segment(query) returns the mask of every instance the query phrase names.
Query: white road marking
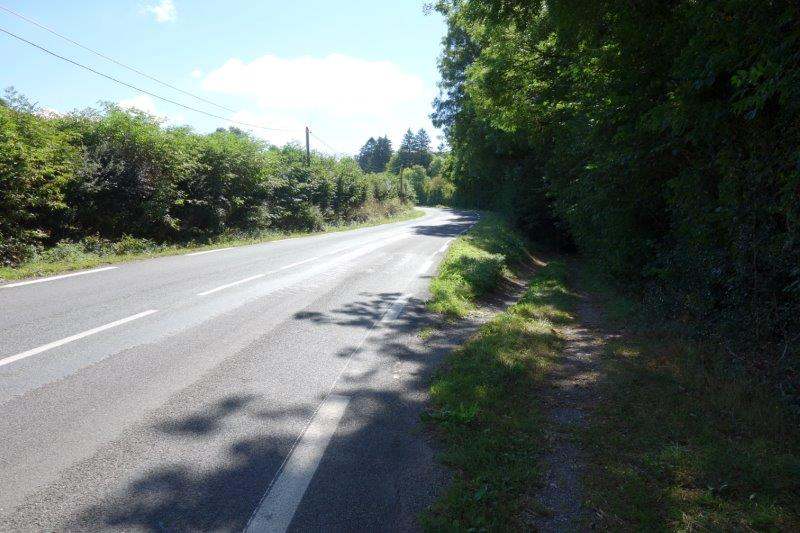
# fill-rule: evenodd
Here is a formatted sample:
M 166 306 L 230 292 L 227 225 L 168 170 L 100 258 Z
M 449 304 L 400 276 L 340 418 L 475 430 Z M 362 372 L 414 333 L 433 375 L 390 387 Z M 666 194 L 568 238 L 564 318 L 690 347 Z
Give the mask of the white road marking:
M 398 318 L 406 304 L 411 295 L 409 294 L 403 294 L 395 300 L 391 306 L 381 319 L 379 323 L 384 324 L 393 321 Z
M 246 278 L 233 282 L 226 284 L 204 292 L 198 293 L 197 296 L 204 296 L 235 286 L 264 277 L 268 274 L 262 273 Z
M 148 310 L 89 330 L 64 338 L 24 352 L 15 355 L 0 359 L 0 367 L 46 351 L 69 343 L 94 334 L 110 329 L 152 314 L 156 313 L 158 310 Z
M 445 252 L 448 248 L 451 243 L 454 239 L 450 238 L 437 250 L 436 254 L 439 254 Z
M 220 248 L 196 252 L 185 254 L 187 256 L 197 256 L 212 253 L 233 249 L 235 247 L 223 247 L 225 248 Z
M 290 264 L 272 271 L 259 274 L 220 286 L 204 292 L 198 293 L 197 296 L 205 296 L 232 287 L 265 277 L 268 275 L 299 266 L 306 263 L 319 259 L 319 257 L 314 257 L 305 260 Z
M 309 425 L 298 439 L 268 488 L 264 497 L 250 519 L 245 530 L 247 533 L 264 532 L 285 532 L 289 526 L 331 439 L 337 428 L 349 402 L 349 397 L 333 393 L 340 379 L 345 376 L 349 379 L 357 379 L 366 375 L 368 368 L 367 361 L 357 361 L 355 365 L 352 364 L 364 343 L 376 327 L 397 320 L 412 294 L 408 292 L 403 292 L 386 310 L 381 318 L 372 324 L 354 349 L 348 355 L 346 364 L 331 386 L 329 394 L 318 409 Z M 426 260 L 418 274 L 426 273 L 434 259 L 435 255 Z M 400 368 L 396 364 L 393 370 L 393 379 L 400 379 Z
M 245 532 L 283 532 L 287 530 L 331 439 L 337 428 L 350 400 L 347 396 L 330 394 L 319 407 L 313 418 L 294 446 L 273 480 L 265 496 L 250 519 Z
M 430 258 L 424 262 L 418 271 L 417 276 L 421 276 L 427 273 L 433 264 L 434 260 L 434 258 L 432 257 Z
M 305 260 L 290 264 L 272 271 L 268 272 L 268 274 L 275 273 L 292 268 L 320 259 L 321 256 L 317 256 Z
M 40 283 L 66 278 L 106 271 L 119 268 L 114 266 L 108 266 L 110 267 L 105 267 L 88 270 L 66 274 L 49 277 L 30 280 L 3 285 L 0 288 L 8 288 L 21 286 Z
M 386 239 L 377 239 L 367 246 L 362 245 L 347 247 L 321 256 L 317 256 L 290 264 L 276 269 L 217 287 L 197 294 L 200 297 L 204 296 L 257 279 L 321 259 L 327 255 L 333 255 L 357 248 L 355 251 L 341 255 L 339 259 L 345 260 L 351 256 L 358 256 L 367 253 L 373 249 L 379 248 L 401 239 L 409 237 L 411 233 L 403 233 Z
M 263 273 L 217 287 L 197 294 L 200 297 L 205 296 L 210 294 L 273 274 L 321 259 L 326 256 L 340 254 L 349 250 L 355 250 L 341 255 L 338 259 L 345 260 L 353 256 L 357 256 L 362 255 L 370 251 L 387 245 L 401 239 L 411 236 L 411 232 L 401 232 L 400 234 L 384 239 L 376 239 L 365 245 L 348 246 L 330 253 L 300 261 Z

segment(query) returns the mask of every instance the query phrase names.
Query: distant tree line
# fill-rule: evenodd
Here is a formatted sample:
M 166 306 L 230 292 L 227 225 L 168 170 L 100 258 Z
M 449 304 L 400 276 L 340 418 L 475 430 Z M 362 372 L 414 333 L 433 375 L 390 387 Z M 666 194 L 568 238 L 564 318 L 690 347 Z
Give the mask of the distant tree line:
M 384 172 L 393 154 L 392 144 L 386 135 L 377 139 L 371 137 L 360 150 L 357 159 L 359 165 L 364 172 L 373 173 Z
M 275 230 L 318 229 L 327 222 L 359 220 L 395 211 L 401 208 L 399 177 L 390 175 L 378 176 L 365 173 L 353 158 L 338 159 L 314 154 L 309 165 L 305 163 L 303 151 L 297 146 L 273 147 L 235 128 L 200 135 L 185 127 L 165 127 L 155 118 L 140 112 L 123 110 L 112 105 L 59 116 L 43 114 L 12 90 L 0 102 L 0 264 L 12 265 L 32 258 L 39 250 L 63 240 L 79 240 L 90 236 L 115 240 L 127 236 L 146 238 L 161 242 L 204 241 L 224 233 Z
M 448 172 L 446 155 L 434 153 L 431 148 L 431 140 L 425 129 L 420 129 L 415 133 L 409 128 L 403 138 L 400 146 L 396 152 L 392 149 L 391 141 L 385 136 L 377 138 L 370 137 L 358 153 L 357 160 L 363 172 L 388 174 L 398 180 L 399 193 L 405 201 L 414 202 L 426 205 L 444 204 L 449 202 L 454 191 L 453 185 L 443 177 L 443 172 Z
M 654 2 L 605 2 L 570 0 L 515 2 L 503 0 L 440 0 L 435 5 L 449 20 L 440 65 L 442 92 L 435 104 L 434 123 L 443 128 L 451 151 L 451 172 L 446 176 L 455 188 L 456 204 L 505 211 L 535 239 L 573 243 L 599 266 L 658 309 L 693 325 L 697 332 L 715 333 L 731 355 L 783 380 L 788 378 L 800 398 L 800 70 L 800 3 L 787 1 L 753 2 L 739 0 Z
M 357 160 L 363 171 L 374 173 L 388 171 L 398 175 L 403 169 L 418 165 L 427 169 L 430 165 L 433 158 L 430 137 L 424 129 L 419 129 L 416 134 L 409 128 L 403 138 L 400 146 L 396 152 L 393 149 L 391 141 L 385 136 L 377 138 L 370 137 L 358 153 Z

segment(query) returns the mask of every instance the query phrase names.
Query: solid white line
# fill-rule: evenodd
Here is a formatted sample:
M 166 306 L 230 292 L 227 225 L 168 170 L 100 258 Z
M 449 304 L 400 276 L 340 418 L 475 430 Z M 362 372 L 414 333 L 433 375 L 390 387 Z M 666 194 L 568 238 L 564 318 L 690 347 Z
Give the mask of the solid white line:
M 223 247 L 225 248 L 220 248 L 202 251 L 185 254 L 187 256 L 197 256 L 212 253 L 233 249 L 235 247 Z
M 226 284 L 204 292 L 198 293 L 197 296 L 205 296 L 228 288 L 251 281 L 260 278 L 264 277 L 267 275 L 264 273 L 256 275 L 247 278 L 230 283 Z
M 445 252 L 451 243 L 454 239 L 450 238 L 437 250 L 437 254 Z
M 41 278 L 25 281 L 8 284 L 0 286 L 0 288 L 8 288 L 21 286 L 40 283 L 66 278 L 101 272 L 119 268 L 114 266 L 108 266 L 110 267 L 105 267 L 88 270 L 66 274 L 43 278 Z
M 246 532 L 283 532 L 287 530 L 332 437 L 336 430 L 349 402 L 349 397 L 334 394 L 330 394 L 319 407 L 312 420 L 293 448 L 246 527 Z
M 156 313 L 158 310 L 149 310 L 88 330 L 47 344 L 6 358 L 0 359 L 0 367 L 63 345 L 74 341 L 118 326 L 138 319 Z
M 395 300 L 391 306 L 381 319 L 379 324 L 384 324 L 392 321 L 396 319 L 400 314 L 408 301 L 410 294 L 404 294 Z
M 433 258 L 430 258 L 424 262 L 418 271 L 417 276 L 421 276 L 427 273 L 433 264 L 434 261 Z
M 251 517 L 245 530 L 247 533 L 264 532 L 286 532 L 295 513 L 318 467 L 326 448 L 340 421 L 349 402 L 348 397 L 330 392 L 318 409 L 309 425 L 298 439 L 270 485 L 264 497 Z M 357 378 L 365 375 L 366 368 L 356 368 L 351 365 L 354 357 L 375 327 L 396 320 L 399 316 L 411 297 L 411 293 L 403 293 L 389 307 L 380 319 L 372 323 L 367 332 L 347 357 L 347 363 L 331 386 L 331 392 L 335 389 L 342 376 Z M 419 273 L 425 273 L 433 263 L 432 256 L 423 265 Z

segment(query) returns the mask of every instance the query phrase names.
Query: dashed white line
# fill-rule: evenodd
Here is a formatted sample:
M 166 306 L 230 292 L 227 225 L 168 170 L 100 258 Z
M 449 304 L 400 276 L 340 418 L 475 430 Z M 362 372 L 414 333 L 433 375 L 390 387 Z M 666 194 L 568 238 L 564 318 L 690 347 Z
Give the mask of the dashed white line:
M 235 286 L 264 277 L 268 274 L 262 273 L 246 278 L 217 287 L 213 289 L 196 294 L 199 296 L 205 296 Z
M 268 274 L 276 273 L 285 270 L 292 268 L 320 259 L 321 256 L 318 256 L 284 266 L 272 271 L 268 272 Z
M 349 401 L 348 397 L 334 394 L 330 394 L 319 407 L 312 420 L 301 436 L 280 468 L 265 496 L 252 516 L 245 530 L 247 532 L 283 532 L 287 530 L 296 511 L 320 463 L 325 451 L 343 416 Z
M 219 248 L 207 250 L 196 252 L 185 254 L 187 256 L 196 256 L 203 255 L 211 253 L 219 252 L 233 249 L 235 247 L 226 247 L 222 248 Z
M 233 282 L 219 286 L 210 290 L 199 293 L 196 295 L 201 297 L 252 281 L 256 280 L 281 271 L 296 267 L 309 262 L 319 259 L 319 257 L 314 257 L 301 261 L 267 272 L 259 274 Z
M 391 306 L 381 319 L 380 323 L 383 324 L 393 321 L 398 318 L 403 309 L 410 298 L 410 294 L 404 294 L 395 300 Z
M 0 367 L 46 351 L 72 342 L 80 339 L 124 324 L 144 317 L 153 314 L 157 312 L 157 310 L 152 309 L 88 330 L 44 345 L 15 355 L 0 359 Z
M 115 269 L 119 268 L 114 266 L 105 267 L 88 270 L 66 274 L 43 278 L 39 278 L 25 281 L 12 283 L 0 286 L 0 288 L 9 288 L 41 283 L 47 282 L 60 279 L 96 273 Z

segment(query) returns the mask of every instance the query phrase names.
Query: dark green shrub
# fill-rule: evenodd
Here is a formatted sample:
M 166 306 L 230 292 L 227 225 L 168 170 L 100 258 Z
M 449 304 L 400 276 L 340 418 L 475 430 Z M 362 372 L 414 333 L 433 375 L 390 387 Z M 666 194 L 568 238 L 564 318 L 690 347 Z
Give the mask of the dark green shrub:
M 15 265 L 35 258 L 41 252 L 54 262 L 85 254 L 136 253 L 153 250 L 168 242 L 209 242 L 223 234 L 257 234 L 265 230 L 320 230 L 329 222 L 344 222 L 395 213 L 405 208 L 399 201 L 396 175 L 366 175 L 352 158 L 336 158 L 313 154 L 309 165 L 300 146 L 272 147 L 235 128 L 200 136 L 187 128 L 164 127 L 156 117 L 107 104 L 101 111 L 89 110 L 65 116 L 44 116 L 13 91 L 0 101 L 0 265 Z M 49 253 L 41 249 L 56 245 Z

